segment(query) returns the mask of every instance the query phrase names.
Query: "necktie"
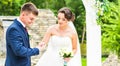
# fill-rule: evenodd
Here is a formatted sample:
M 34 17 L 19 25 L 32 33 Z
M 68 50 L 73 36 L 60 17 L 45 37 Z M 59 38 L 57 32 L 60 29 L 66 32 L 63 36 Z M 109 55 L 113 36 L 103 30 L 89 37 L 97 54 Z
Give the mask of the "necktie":
M 28 37 L 29 40 L 29 36 L 27 28 L 25 27 L 26 34 Z
M 28 31 L 26 27 L 25 26 L 25 30 L 28 34 Z

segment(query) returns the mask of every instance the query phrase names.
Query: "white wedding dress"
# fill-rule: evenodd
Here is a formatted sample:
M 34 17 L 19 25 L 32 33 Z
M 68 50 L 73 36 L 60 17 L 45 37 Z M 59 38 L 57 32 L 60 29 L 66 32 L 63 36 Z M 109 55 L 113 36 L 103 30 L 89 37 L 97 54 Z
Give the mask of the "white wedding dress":
M 67 36 L 62 36 L 64 37 L 54 35 L 52 36 L 51 37 L 49 41 L 47 49 L 41 57 L 36 65 L 37 66 L 63 66 L 64 62 L 63 58 L 61 57 L 60 57 L 59 53 L 60 49 L 64 48 L 68 48 L 66 49 L 72 51 L 72 43 L 71 38 Z M 78 45 L 77 49 L 78 49 L 76 54 L 74 56 L 67 64 L 67 66 L 81 66 L 81 59 L 80 50 L 79 41 L 78 43 L 77 47 Z M 71 21 L 71 24 L 69 24 L 73 29 L 74 26 L 72 22 Z

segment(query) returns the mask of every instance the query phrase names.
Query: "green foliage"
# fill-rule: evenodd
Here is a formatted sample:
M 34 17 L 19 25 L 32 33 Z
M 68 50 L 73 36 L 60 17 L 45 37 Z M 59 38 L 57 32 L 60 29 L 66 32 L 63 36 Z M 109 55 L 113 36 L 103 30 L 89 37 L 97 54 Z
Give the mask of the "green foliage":
M 22 0 L 4 0 L 0 1 L 0 15 L 5 15 L 3 16 L 8 15 L 18 15 L 19 13 L 21 4 L 22 4 L 26 1 Z
M 82 39 L 83 26 L 84 28 L 85 26 L 85 9 L 83 5 L 82 0 L 74 0 L 76 1 L 70 0 L 71 1 L 67 2 L 67 5 L 70 9 L 71 7 L 71 9 L 75 14 L 76 20 L 75 18 L 74 24 L 77 30 L 78 36 L 79 34 L 79 39 Z M 75 4 L 75 5 L 74 6 L 74 4 Z M 81 41 L 82 40 L 80 40 L 80 41 Z
M 117 4 L 114 2 L 110 2 L 106 0 L 104 0 L 105 5 L 104 6 L 104 11 L 103 15 L 97 15 L 99 16 L 98 21 L 102 28 L 102 50 L 106 52 L 110 52 L 110 51 L 114 52 L 119 56 L 120 56 L 120 52 L 119 54 L 120 50 L 120 12 L 119 14 L 120 10 L 120 3 L 118 4 Z

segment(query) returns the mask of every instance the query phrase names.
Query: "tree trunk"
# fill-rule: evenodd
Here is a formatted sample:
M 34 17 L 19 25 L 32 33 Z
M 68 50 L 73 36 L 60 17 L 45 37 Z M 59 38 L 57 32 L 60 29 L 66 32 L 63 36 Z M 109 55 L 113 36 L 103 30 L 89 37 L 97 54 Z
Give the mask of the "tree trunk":
M 81 44 L 85 43 L 84 42 L 84 40 L 86 29 L 84 25 L 83 30 L 82 37 Z

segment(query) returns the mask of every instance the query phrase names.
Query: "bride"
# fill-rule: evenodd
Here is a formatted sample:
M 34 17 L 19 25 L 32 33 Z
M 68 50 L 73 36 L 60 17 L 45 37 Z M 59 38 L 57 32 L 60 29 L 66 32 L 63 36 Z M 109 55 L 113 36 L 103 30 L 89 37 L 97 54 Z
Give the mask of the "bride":
M 58 24 L 54 25 L 49 28 L 48 29 L 41 43 L 45 42 L 43 43 L 48 44 L 47 50 L 44 53 L 39 60 L 36 66 L 63 66 L 65 60 L 67 62 L 67 66 L 81 66 L 81 60 L 80 49 L 79 42 L 76 30 L 72 22 L 73 21 L 71 21 L 74 16 L 72 12 L 71 12 L 69 8 L 63 7 L 65 8 L 61 8 L 58 12 L 58 17 L 57 15 L 58 20 Z M 72 51 L 74 55 L 73 56 L 72 58 L 67 58 L 63 59 L 59 54 L 59 52 L 61 48 L 66 48 L 68 50 Z

